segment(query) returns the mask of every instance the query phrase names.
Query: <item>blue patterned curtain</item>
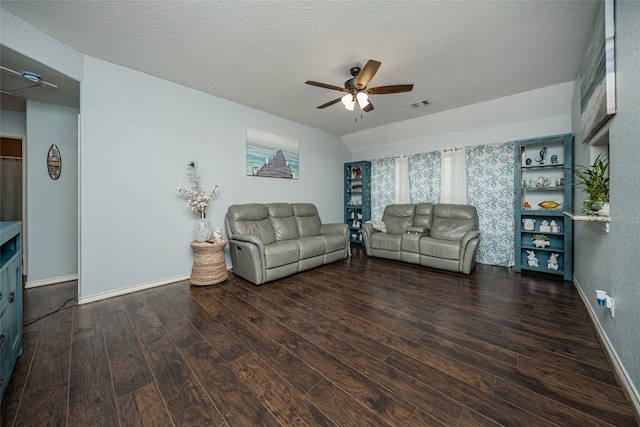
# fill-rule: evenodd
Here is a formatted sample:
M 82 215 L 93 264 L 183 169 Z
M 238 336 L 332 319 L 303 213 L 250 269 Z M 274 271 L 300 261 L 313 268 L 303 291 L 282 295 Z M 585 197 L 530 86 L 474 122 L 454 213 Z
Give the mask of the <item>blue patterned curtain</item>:
M 514 189 L 514 142 L 466 147 L 467 177 L 467 198 L 469 204 L 476 206 L 478 212 L 481 238 L 477 256 L 478 263 L 510 267 L 514 265 L 514 204 L 515 200 Z
M 434 151 L 427 153 L 421 153 L 409 156 L 409 177 L 410 197 L 411 203 L 417 203 L 424 202 L 437 203 L 439 199 L 440 189 L 440 151 Z
M 386 206 L 394 203 L 395 185 L 395 161 L 393 157 L 390 158 L 378 159 L 371 161 L 372 170 L 371 175 L 371 221 L 380 221 Z

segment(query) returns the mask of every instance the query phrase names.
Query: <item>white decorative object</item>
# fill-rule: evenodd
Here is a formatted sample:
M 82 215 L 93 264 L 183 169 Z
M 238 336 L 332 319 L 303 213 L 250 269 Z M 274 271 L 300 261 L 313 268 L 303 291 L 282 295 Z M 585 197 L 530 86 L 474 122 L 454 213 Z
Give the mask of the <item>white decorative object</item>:
M 542 248 L 550 246 L 550 241 L 546 240 L 536 239 L 537 240 L 533 240 L 534 247 L 535 246 L 539 248 Z
M 558 260 L 559 254 L 555 253 L 552 253 L 547 261 L 547 268 L 551 270 L 558 270 Z
M 524 230 L 533 231 L 535 227 L 535 224 L 536 220 L 531 218 L 526 218 L 522 220 L 524 225 L 523 228 Z
M 539 261 L 535 254 L 535 252 L 531 250 L 527 250 L 526 252 L 528 253 L 527 260 L 528 258 L 528 265 L 538 267 L 539 265 Z
M 195 230 L 195 236 L 194 238 L 196 242 L 203 242 L 208 241 L 211 237 L 211 227 L 209 222 L 206 218 L 204 213 L 200 213 L 200 218 L 196 221 Z
M 223 240 L 222 237 L 222 232 L 220 227 L 216 227 L 213 232 L 213 236 L 212 234 L 213 239 L 214 239 L 219 242 Z
M 216 184 L 210 193 L 205 192 L 200 189 L 200 176 L 198 172 L 198 167 L 197 162 L 193 161 L 188 163 L 187 168 L 188 169 L 187 176 L 193 187 L 189 189 L 178 187 L 177 191 L 188 199 L 187 206 L 192 213 L 196 213 L 200 216 L 196 223 L 195 232 L 195 240 L 199 242 L 208 241 L 211 237 L 211 228 L 209 223 L 206 219 L 206 208 L 210 199 L 214 196 L 218 194 L 218 187 Z

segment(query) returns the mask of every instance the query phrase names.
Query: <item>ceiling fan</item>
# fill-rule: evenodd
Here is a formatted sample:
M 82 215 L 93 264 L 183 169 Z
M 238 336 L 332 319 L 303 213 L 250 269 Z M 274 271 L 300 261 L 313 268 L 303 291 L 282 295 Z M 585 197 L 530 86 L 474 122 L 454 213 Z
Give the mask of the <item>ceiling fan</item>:
M 372 111 L 374 108 L 367 95 L 388 94 L 409 92 L 413 89 L 413 84 L 382 86 L 367 89 L 367 86 L 378 70 L 381 64 L 378 60 L 369 60 L 363 68 L 357 67 L 350 68 L 350 72 L 353 77 L 344 83 L 344 88 L 328 84 L 308 80 L 304 83 L 311 85 L 328 89 L 346 92 L 346 94 L 340 97 L 317 107 L 318 109 L 322 109 L 341 101 L 347 110 L 353 111 L 356 103 L 365 112 Z

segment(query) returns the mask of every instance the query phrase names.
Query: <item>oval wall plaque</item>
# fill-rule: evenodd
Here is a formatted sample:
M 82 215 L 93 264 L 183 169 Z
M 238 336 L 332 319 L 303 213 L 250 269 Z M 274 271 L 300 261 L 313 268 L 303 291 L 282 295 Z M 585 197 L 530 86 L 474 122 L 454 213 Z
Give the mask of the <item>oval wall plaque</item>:
M 56 144 L 52 144 L 48 151 L 47 158 L 47 167 L 48 173 L 51 179 L 56 180 L 60 177 L 61 171 L 61 155 L 59 150 Z

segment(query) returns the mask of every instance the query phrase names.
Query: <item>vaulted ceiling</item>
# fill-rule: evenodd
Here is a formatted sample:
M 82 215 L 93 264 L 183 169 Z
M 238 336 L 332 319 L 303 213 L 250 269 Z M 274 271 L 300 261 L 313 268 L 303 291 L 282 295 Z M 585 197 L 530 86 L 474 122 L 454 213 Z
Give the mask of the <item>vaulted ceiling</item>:
M 599 2 L 586 0 L 543 1 L 537 0 L 409 1 L 255 1 L 3 1 L 2 7 L 82 53 L 155 76 L 341 136 L 362 130 L 573 80 L 577 77 L 581 56 L 592 33 Z M 340 86 L 350 77 L 349 68 L 363 65 L 370 59 L 381 61 L 381 67 L 368 87 L 413 83 L 413 91 L 408 93 L 370 96 L 376 109 L 368 113 L 347 111 L 339 103 L 323 109 L 315 108 L 341 95 L 336 91 L 305 85 L 307 79 Z M 414 109 L 411 104 L 428 99 L 432 104 Z

